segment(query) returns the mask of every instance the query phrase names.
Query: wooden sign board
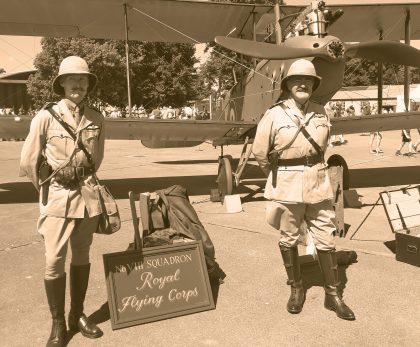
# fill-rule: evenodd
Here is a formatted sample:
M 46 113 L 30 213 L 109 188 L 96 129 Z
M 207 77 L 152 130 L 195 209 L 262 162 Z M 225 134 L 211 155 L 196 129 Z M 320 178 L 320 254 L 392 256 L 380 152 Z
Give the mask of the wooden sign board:
M 406 229 L 412 229 L 420 226 L 420 186 L 414 186 L 401 189 L 381 192 L 380 195 L 389 223 L 393 232 L 405 232 Z
M 142 253 L 137 250 L 106 254 L 103 255 L 111 322 L 113 330 L 207 310 L 215 308 L 201 241 L 194 241 L 180 244 L 147 248 L 143 248 Z

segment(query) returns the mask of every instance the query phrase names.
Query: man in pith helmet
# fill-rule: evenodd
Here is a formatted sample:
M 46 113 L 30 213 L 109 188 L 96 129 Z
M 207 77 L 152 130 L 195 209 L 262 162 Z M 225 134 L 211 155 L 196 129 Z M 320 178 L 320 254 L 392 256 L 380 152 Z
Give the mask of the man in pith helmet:
M 338 281 L 337 260 L 333 235 L 335 228 L 333 221 L 335 215 L 332 204 L 333 192 L 324 158 L 324 154 L 328 144 L 330 123 L 323 106 L 310 100 L 312 93 L 320 86 L 321 78 L 316 73 L 315 67 L 309 60 L 299 59 L 292 63 L 281 84 L 281 88 L 288 98 L 273 105 L 266 113 L 258 125 L 253 147 L 253 153 L 261 168 L 268 177 L 264 195 L 269 200 L 266 209 L 266 219 L 269 224 L 281 232 L 279 245 L 291 290 L 291 294 L 287 304 L 287 311 L 295 314 L 301 312 L 306 294 L 302 283 L 297 246 L 301 224 L 305 221 L 316 246 L 318 257 L 324 280 L 325 296 L 325 307 L 336 312 L 338 317 L 348 320 L 354 320 L 355 316 L 351 310 L 343 301 L 338 289 Z
M 90 72 L 85 60 L 76 56 L 70 56 L 61 61 L 58 76 L 54 79 L 52 87 L 54 92 L 63 98 L 57 103 L 49 103 L 33 118 L 29 132 L 22 149 L 20 167 L 21 176 L 26 175 L 40 193 L 40 214 L 37 227 L 44 240 L 46 263 L 44 281 L 47 298 L 52 317 L 52 327 L 47 346 L 66 346 L 67 332 L 64 310 L 66 285 L 65 261 L 69 242 L 72 250 L 70 269 L 70 288 L 71 306 L 68 319 L 69 330 L 80 331 L 85 337 L 94 338 L 102 336 L 102 332 L 83 312 L 85 296 L 87 289 L 90 270 L 89 254 L 94 232 L 97 231 L 99 216 L 102 212 L 95 187 L 97 183 L 93 175 L 99 168 L 104 156 L 104 119 L 100 112 L 86 105 L 86 97 L 96 85 L 97 79 L 96 75 Z M 71 131 L 76 139 L 71 136 Z

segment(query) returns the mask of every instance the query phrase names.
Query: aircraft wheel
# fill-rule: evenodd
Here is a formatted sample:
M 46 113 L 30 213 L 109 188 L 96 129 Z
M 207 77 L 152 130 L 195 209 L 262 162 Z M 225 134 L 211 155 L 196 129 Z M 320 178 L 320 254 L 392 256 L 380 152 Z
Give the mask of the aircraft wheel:
M 343 190 L 348 190 L 349 188 L 349 171 L 348 166 L 344 158 L 341 156 L 337 154 L 333 154 L 328 158 L 327 162 L 328 166 L 341 166 L 343 169 Z
M 231 156 L 224 156 L 219 158 L 219 164 L 217 181 L 219 193 L 222 203 L 225 195 L 232 195 L 233 191 L 233 174 L 231 164 Z

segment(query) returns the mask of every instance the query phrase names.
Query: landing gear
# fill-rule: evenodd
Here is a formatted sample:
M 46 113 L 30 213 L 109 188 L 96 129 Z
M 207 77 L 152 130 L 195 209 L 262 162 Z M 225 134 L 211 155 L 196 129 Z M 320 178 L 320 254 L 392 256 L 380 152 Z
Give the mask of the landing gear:
M 234 186 L 234 180 L 231 162 L 232 158 L 230 155 L 223 155 L 219 157 L 218 175 L 216 180 L 218 187 L 219 195 L 222 203 L 225 195 L 232 195 Z
M 232 156 L 223 154 L 223 145 L 221 145 L 221 154 L 219 158 L 218 176 L 216 181 L 218 186 L 219 195 L 222 203 L 225 195 L 232 195 L 234 189 L 240 186 L 240 184 L 245 182 L 249 180 L 242 179 L 242 175 L 250 157 L 252 149 L 252 141 L 246 136 L 243 146 L 241 155 L 239 159 L 238 165 L 235 172 L 233 172 L 232 167 Z

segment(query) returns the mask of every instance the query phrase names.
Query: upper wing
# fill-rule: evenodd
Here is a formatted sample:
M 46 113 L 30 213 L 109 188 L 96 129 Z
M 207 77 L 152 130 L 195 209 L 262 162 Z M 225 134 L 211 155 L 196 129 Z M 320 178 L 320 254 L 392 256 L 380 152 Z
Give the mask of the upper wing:
M 420 2 L 411 0 L 395 1 L 384 0 L 380 1 L 359 1 L 337 1 L 327 2 L 328 7 L 335 9 L 341 8 L 344 12 L 343 16 L 332 25 L 329 32 L 342 40 L 349 42 L 378 40 L 380 31 L 382 31 L 384 40 L 403 40 L 405 33 L 405 21 L 407 11 L 410 11 L 410 37 L 415 40 L 420 38 Z
M 382 31 L 385 40 L 403 40 L 405 33 L 405 20 L 407 11 L 410 10 L 410 24 L 411 30 L 410 37 L 415 40 L 420 38 L 420 4 L 418 0 L 383 0 L 379 1 L 375 0 L 326 0 L 326 6 L 333 10 L 342 9 L 345 13 L 329 28 L 329 33 L 339 38 L 343 41 L 352 42 L 356 42 L 378 40 L 380 31 Z M 302 11 L 308 4 L 309 0 L 285 0 L 287 6 L 281 7 L 281 16 L 284 17 Z M 266 13 L 259 21 L 257 25 L 257 30 L 258 34 L 263 34 L 266 30 L 267 26 L 274 23 L 274 13 Z M 282 25 L 283 30 L 293 19 L 293 18 L 283 20 Z
M 85 36 L 91 38 L 116 39 L 125 39 L 124 3 L 127 3 L 127 18 L 129 30 L 128 35 L 130 40 L 195 43 L 212 41 L 216 35 L 227 35 L 236 28 L 232 36 L 242 35 L 246 38 L 252 38 L 253 16 L 258 20 L 260 16 L 271 10 L 271 6 L 240 4 L 232 4 L 209 2 L 160 0 L 16 0 L 14 1 L 2 1 L 0 13 L 0 35 L 15 35 L 61 37 Z

